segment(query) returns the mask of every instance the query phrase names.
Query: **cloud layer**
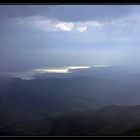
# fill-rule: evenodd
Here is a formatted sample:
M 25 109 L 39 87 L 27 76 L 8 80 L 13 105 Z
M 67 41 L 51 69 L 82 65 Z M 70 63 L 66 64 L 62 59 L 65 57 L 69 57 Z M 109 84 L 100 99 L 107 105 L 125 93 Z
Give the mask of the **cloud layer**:
M 88 27 L 91 28 L 101 28 L 103 25 L 103 23 L 99 21 L 91 21 L 75 22 L 67 22 L 61 21 L 57 19 L 50 19 L 46 17 L 42 16 L 28 16 L 30 17 L 14 18 L 13 17 L 12 22 L 17 25 L 23 27 L 28 27 L 44 31 L 67 31 L 65 32 L 72 31 L 77 31 L 82 32 L 86 31 Z

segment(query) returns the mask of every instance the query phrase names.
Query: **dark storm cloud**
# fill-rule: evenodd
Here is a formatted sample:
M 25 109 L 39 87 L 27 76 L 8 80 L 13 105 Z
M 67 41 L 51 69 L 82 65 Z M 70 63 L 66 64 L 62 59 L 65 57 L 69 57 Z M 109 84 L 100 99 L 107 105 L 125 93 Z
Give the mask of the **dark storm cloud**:
M 132 6 L 113 5 L 99 5 L 101 6 L 95 5 L 75 5 L 73 6 L 67 5 L 68 6 L 64 5 L 66 6 L 60 6 L 56 8 L 53 9 L 53 8 L 48 11 L 48 16 L 52 17 L 57 18 L 64 21 L 77 21 L 94 20 L 100 20 L 116 18 L 122 17 L 127 15 L 131 13 L 133 10 Z
M 46 16 L 49 17 L 54 18 L 65 21 L 75 21 L 94 20 L 100 20 L 107 19 L 118 18 L 127 15 L 133 11 L 133 7 L 128 5 L 127 6 L 119 5 L 99 5 L 101 6 L 95 5 L 4 5 L 6 6 L 1 5 L 0 8 L 0 17 L 3 18 L 7 18 L 23 16 L 40 15 Z

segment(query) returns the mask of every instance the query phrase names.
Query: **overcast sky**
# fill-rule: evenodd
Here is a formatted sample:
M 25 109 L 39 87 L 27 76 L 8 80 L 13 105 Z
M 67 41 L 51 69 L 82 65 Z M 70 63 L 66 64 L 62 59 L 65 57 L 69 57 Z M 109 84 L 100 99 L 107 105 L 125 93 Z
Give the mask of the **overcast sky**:
M 58 66 L 87 65 L 91 66 L 96 65 L 114 65 L 135 64 L 140 65 L 140 6 L 138 5 L 14 5 L 5 6 L 0 4 L 0 71 L 6 71 L 21 70 L 40 67 L 49 66 Z

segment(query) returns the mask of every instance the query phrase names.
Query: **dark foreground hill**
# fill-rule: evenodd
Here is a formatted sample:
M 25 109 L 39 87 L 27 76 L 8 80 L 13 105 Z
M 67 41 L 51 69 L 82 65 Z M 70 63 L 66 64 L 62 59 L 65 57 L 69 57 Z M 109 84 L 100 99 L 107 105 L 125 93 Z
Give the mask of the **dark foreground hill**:
M 39 78 L 32 80 L 22 80 L 17 78 L 7 77 L 0 77 L 0 135 L 117 135 L 134 133 L 135 131 L 139 130 L 140 119 L 140 111 L 139 106 L 133 106 L 140 104 L 140 80 L 139 75 L 131 75 L 130 77 L 122 78 L 124 80 L 116 79 L 110 79 L 90 77 L 85 76 L 66 78 L 62 79 L 52 78 Z M 119 106 L 111 106 L 109 105 L 121 105 Z
M 41 136 L 106 136 L 104 135 L 111 136 L 127 136 L 140 135 L 139 127 L 140 125 L 140 106 L 109 106 L 104 108 L 96 110 L 87 111 L 81 112 L 77 112 L 65 115 L 60 117 L 56 117 L 49 120 L 50 119 L 44 119 L 23 124 L 18 124 L 15 129 L 11 129 L 11 133 L 7 131 L 9 135 L 20 135 Z

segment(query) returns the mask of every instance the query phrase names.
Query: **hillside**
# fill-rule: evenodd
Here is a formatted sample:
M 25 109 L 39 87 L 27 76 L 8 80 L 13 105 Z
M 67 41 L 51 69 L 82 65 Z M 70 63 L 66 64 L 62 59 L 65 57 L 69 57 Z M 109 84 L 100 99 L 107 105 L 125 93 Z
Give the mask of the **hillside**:
M 49 136 L 106 136 L 124 136 L 128 135 L 130 136 L 136 134 L 134 135 L 139 135 L 139 129 L 138 127 L 140 123 L 140 106 L 109 106 L 101 109 L 79 112 L 71 113 L 60 117 L 56 117 L 49 120 L 47 119 L 43 119 L 39 121 L 35 121 L 28 123 L 24 124 L 20 124 L 12 131 L 12 135 L 22 135 Z
M 132 106 L 140 104 L 140 89 L 139 82 L 140 80 L 138 76 L 132 75 L 125 79 L 121 80 L 100 78 L 83 76 L 60 79 L 58 78 L 39 78 L 31 80 L 22 80 L 18 78 L 8 77 L 1 77 L 0 80 L 0 122 L 0 131 L 1 135 L 19 135 L 25 134 L 32 135 L 30 134 L 49 135 L 96 135 L 117 134 L 125 133 L 125 127 L 135 129 L 135 126 L 139 123 L 140 125 L 139 119 L 140 113 L 139 106 Z M 27 130 L 21 127 L 25 128 L 24 125 L 27 126 Z M 119 124 L 124 124 L 124 128 Z M 116 107 L 115 105 L 121 105 Z M 62 129 L 56 129 L 60 127 Z M 126 116 L 128 118 L 127 122 Z M 135 123 L 135 121 L 139 121 Z

